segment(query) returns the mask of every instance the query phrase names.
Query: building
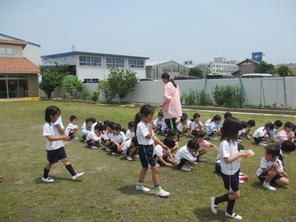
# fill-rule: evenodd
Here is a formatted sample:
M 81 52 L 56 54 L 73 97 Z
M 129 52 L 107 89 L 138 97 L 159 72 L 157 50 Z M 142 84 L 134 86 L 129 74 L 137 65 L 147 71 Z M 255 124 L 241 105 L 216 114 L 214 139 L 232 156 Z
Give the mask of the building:
M 190 70 L 186 67 L 174 61 L 160 62 L 152 62 L 148 61 L 146 65 L 146 77 L 157 80 L 155 79 L 160 79 L 162 74 L 165 72 L 169 73 L 171 76 L 172 77 L 180 76 L 184 76 L 188 75 Z
M 10 98 L 33 97 L 38 97 L 39 95 L 38 77 L 40 72 L 39 66 L 41 62 L 40 51 L 40 45 L 0 33 L 0 98 Z
M 195 61 L 191 60 L 185 60 L 184 62 L 184 66 L 190 69 L 196 67 L 198 65 Z
M 47 55 L 42 56 L 43 65 L 67 64 L 75 67 L 76 73 L 75 73 L 78 79 L 86 83 L 96 83 L 107 78 L 111 68 L 116 67 L 133 70 L 137 73 L 137 78 L 145 78 L 146 76 L 145 67 L 148 57 L 144 57 L 124 55 L 110 54 L 89 52 L 77 51 L 72 51 L 63 53 Z
M 231 73 L 237 71 L 238 69 L 237 63 L 239 63 L 235 60 L 227 60 L 223 57 L 216 57 L 212 62 L 208 63 L 203 63 L 198 65 L 198 66 L 200 69 L 209 70 L 211 74 L 212 73 Z
M 239 68 L 240 69 L 236 72 L 234 74 L 235 77 L 238 77 L 244 74 L 255 73 L 257 68 L 260 64 L 260 63 L 254 60 L 250 59 L 246 59 L 237 64 Z

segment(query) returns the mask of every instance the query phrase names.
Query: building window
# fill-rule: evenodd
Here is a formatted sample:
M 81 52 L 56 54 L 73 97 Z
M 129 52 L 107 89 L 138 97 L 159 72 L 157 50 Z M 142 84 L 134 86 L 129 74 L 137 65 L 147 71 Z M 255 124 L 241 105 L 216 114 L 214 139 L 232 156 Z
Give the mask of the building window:
M 84 79 L 83 83 L 91 83 L 91 79 Z
M 79 64 L 82 66 L 101 66 L 101 58 L 97 56 L 79 56 Z
M 134 68 L 144 68 L 144 60 L 129 59 L 128 63 L 129 61 L 129 67 Z
M 106 65 L 108 68 L 115 67 L 124 67 L 124 59 L 119 58 L 115 58 L 107 57 L 106 60 Z
M 13 48 L 1 47 L 0 48 L 0 54 L 5 55 L 13 55 Z

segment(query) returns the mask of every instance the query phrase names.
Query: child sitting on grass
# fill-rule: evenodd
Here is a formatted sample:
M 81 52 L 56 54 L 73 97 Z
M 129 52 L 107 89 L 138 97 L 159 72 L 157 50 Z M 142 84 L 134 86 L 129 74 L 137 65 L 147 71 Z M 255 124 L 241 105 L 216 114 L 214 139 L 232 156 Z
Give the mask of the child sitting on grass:
M 269 122 L 271 123 L 266 123 L 265 126 L 260 127 L 254 131 L 253 138 L 255 142 L 255 144 L 263 146 L 267 146 L 266 141 L 270 138 L 269 133 L 274 127 L 273 123 Z
M 193 116 L 193 121 L 191 123 L 191 130 L 194 131 L 192 130 L 198 131 L 202 131 L 203 129 L 203 125 L 201 121 L 200 122 L 200 117 L 201 117 L 199 113 L 195 113 Z
M 190 124 L 186 117 L 184 116 L 183 115 L 180 119 L 180 123 L 177 125 L 177 129 L 180 135 L 185 136 L 190 136 L 191 129 Z
M 94 131 L 89 132 L 86 138 L 86 142 L 89 148 L 93 149 L 97 149 L 101 144 L 102 138 L 103 133 L 105 129 L 105 126 L 101 124 L 97 124 L 94 128 Z
M 126 136 L 123 131 L 122 133 L 122 128 L 120 124 L 115 123 L 112 127 L 112 133 L 110 137 L 110 141 L 111 141 L 109 148 L 111 151 L 113 156 L 114 155 L 119 154 L 124 150 L 123 148 L 126 140 Z
M 194 140 L 189 140 L 187 144 L 179 149 L 175 155 L 175 165 L 181 169 L 183 171 L 188 172 L 192 170 L 193 169 L 193 165 L 195 165 L 197 160 L 197 153 L 199 148 L 199 144 L 193 141 Z
M 169 148 L 164 148 L 160 145 L 156 145 L 154 148 L 153 153 L 153 155 L 155 159 L 158 164 L 162 164 L 168 167 L 172 167 L 175 162 L 174 156 L 173 155 L 171 151 L 175 146 L 175 141 L 172 139 L 166 138 L 163 143 Z
M 162 126 L 164 122 L 164 116 L 162 112 L 159 112 L 158 114 L 158 118 L 153 121 L 153 128 L 155 133 L 160 133 L 161 131 Z
M 221 134 L 221 124 L 220 126 L 221 120 L 221 116 L 219 115 L 215 115 L 212 119 L 210 123 L 206 126 L 206 134 L 209 138 L 213 140 L 217 140 L 218 139 L 213 137 L 216 136 L 220 134 Z
M 76 134 L 79 127 L 78 128 L 77 122 L 78 118 L 76 116 L 72 115 L 71 115 L 69 119 L 69 121 L 70 121 L 65 130 L 65 135 L 72 137 L 70 138 L 72 139 L 76 138 Z
M 72 166 L 66 153 L 64 147 L 63 141 L 68 141 L 72 138 L 69 136 L 64 136 L 65 130 L 63 125 L 61 116 L 61 112 L 59 108 L 55 106 L 48 106 L 45 111 L 45 120 L 46 122 L 43 127 L 43 135 L 46 141 L 46 148 L 48 163 L 45 165 L 42 180 L 43 182 L 50 183 L 54 182 L 54 179 L 50 178 L 48 174 L 53 164 L 61 160 L 71 175 L 73 180 L 74 180 L 83 175 L 84 175 L 84 172 L 80 173 L 76 173 Z
M 134 121 L 130 121 L 128 124 L 128 129 L 126 133 L 126 137 L 127 141 L 129 139 L 131 139 L 135 137 L 135 126 Z
M 279 143 L 279 144 L 285 141 L 293 141 L 294 137 L 295 139 L 295 133 L 294 135 L 293 128 L 294 124 L 291 122 L 286 122 L 284 126 L 284 129 L 280 131 L 279 131 L 275 137 L 275 142 Z
M 277 134 L 277 129 L 281 128 L 283 124 L 281 120 L 277 120 L 273 122 L 274 126 L 274 129 L 269 132 L 270 137 L 269 141 L 274 141 L 275 138 Z
M 87 118 L 86 120 L 81 127 L 81 131 L 80 136 L 81 138 L 82 136 L 83 142 L 85 142 L 88 132 L 89 134 L 92 130 L 92 125 L 97 121 L 93 118 Z
M 179 142 L 180 140 L 179 135 L 177 131 L 173 129 L 169 129 L 171 130 L 168 130 L 166 138 L 171 139 L 173 139 L 175 143 L 175 146 L 172 148 L 170 148 L 172 153 L 173 153 L 177 150 L 179 146 Z
M 255 122 L 254 120 L 250 120 L 246 123 L 246 127 L 244 129 L 244 126 L 240 132 L 240 136 L 239 139 L 246 140 L 246 139 L 250 139 L 252 137 L 251 132 L 251 128 L 255 126 Z
M 279 154 L 279 150 L 276 145 L 271 145 L 267 147 L 266 146 L 265 156 L 263 157 L 262 158 L 260 162 L 260 166 L 256 173 L 259 179 L 262 183 L 264 188 L 265 188 L 273 191 L 277 189 L 269 184 L 272 182 L 276 182 L 275 183 L 281 186 L 285 186 L 289 184 L 289 181 L 286 174 L 283 169 L 282 161 L 278 158 Z

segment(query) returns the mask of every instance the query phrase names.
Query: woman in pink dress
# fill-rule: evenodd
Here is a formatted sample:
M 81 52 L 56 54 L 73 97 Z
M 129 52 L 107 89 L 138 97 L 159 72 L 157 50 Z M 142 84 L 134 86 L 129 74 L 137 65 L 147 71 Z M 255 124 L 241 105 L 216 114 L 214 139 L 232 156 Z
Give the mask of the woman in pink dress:
M 170 76 L 168 73 L 163 73 L 161 76 L 162 80 L 164 84 L 164 96 L 163 94 L 164 99 L 162 107 L 162 110 L 164 117 L 165 122 L 169 129 L 175 129 L 176 131 L 176 121 L 181 115 L 182 117 L 182 110 L 180 98 L 180 92 L 179 88 L 172 78 Z

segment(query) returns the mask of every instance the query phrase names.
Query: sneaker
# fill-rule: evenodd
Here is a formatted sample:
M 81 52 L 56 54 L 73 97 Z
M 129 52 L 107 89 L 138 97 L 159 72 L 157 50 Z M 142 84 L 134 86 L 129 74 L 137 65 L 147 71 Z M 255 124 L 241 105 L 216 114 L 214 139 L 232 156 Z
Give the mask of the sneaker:
M 106 148 L 106 152 L 110 152 L 111 150 L 108 148 Z
M 134 156 L 137 158 L 139 158 L 139 155 L 137 154 Z
M 246 175 L 242 175 L 244 176 L 239 176 L 239 179 L 245 181 L 249 180 L 249 177 Z
M 113 155 L 116 155 L 116 153 L 114 152 L 110 153 Z
M 46 178 L 42 177 L 41 179 L 43 182 L 50 183 L 54 182 L 54 179 L 53 179 L 49 177 Z
M 276 189 L 276 188 L 272 186 L 268 183 L 263 183 L 263 187 L 267 189 L 268 190 L 270 190 L 275 191 Z
M 225 216 L 238 220 L 242 220 L 242 217 L 241 216 L 234 213 L 230 214 L 226 212 L 225 211 Z
M 4 177 L 5 176 L 0 176 L 0 179 L 3 179 Z
M 244 180 L 240 179 L 239 180 L 239 184 L 244 184 L 246 182 Z
M 84 175 L 86 173 L 82 172 L 80 173 L 76 173 L 76 175 L 72 176 L 72 180 L 76 180 L 78 178 Z
M 263 146 L 267 146 L 268 145 L 264 142 L 261 142 L 257 145 Z
M 210 200 L 211 198 L 211 210 L 213 214 L 217 214 L 217 211 L 218 207 L 215 203 L 215 197 L 211 197 Z
M 160 187 L 158 188 L 160 189 L 155 189 L 155 193 L 154 191 L 155 195 L 156 195 L 160 197 L 169 197 L 170 195 L 170 193 L 164 190 Z
M 127 156 L 127 160 L 132 161 L 134 159 L 130 156 Z
M 185 165 L 183 166 L 182 166 L 181 170 L 187 172 L 189 172 L 193 169 L 190 167 Z
M 89 147 L 92 149 L 97 149 L 97 146 L 93 146 L 95 145 Z
M 136 190 L 145 192 L 149 192 L 152 191 L 148 188 L 142 185 L 136 185 Z

